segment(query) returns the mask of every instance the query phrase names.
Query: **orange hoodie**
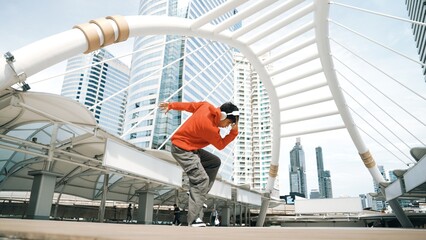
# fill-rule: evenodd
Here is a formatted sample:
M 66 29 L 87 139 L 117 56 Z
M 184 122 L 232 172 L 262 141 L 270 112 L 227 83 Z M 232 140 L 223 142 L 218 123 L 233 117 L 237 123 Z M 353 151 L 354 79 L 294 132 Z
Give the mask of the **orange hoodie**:
M 220 120 L 221 113 L 220 108 L 217 108 L 207 102 L 170 102 L 167 109 L 182 110 L 193 113 L 188 119 L 171 138 L 173 144 L 185 150 L 190 151 L 201 149 L 211 144 L 220 150 L 224 149 L 229 143 L 233 141 L 238 134 L 238 130 L 231 130 L 229 134 L 222 139 L 218 125 Z

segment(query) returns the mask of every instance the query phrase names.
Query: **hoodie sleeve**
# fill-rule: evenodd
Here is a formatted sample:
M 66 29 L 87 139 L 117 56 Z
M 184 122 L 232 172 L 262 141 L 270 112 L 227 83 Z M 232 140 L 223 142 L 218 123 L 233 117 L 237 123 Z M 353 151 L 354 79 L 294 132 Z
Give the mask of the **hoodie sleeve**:
M 206 102 L 170 102 L 168 106 L 168 109 L 171 110 L 176 110 L 185 111 L 193 113 L 194 112 Z
M 231 130 L 230 133 L 223 138 L 221 136 L 217 129 L 212 128 L 206 131 L 206 140 L 211 144 L 217 148 L 219 150 L 221 150 L 225 148 L 229 143 L 233 141 L 238 134 L 238 131 L 236 130 Z

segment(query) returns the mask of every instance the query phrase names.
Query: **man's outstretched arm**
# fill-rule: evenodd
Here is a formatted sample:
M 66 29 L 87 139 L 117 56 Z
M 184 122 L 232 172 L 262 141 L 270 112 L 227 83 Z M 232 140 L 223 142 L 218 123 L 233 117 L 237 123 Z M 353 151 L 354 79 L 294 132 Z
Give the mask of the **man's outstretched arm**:
M 169 110 L 178 110 L 182 111 L 182 110 L 193 113 L 194 112 L 201 106 L 206 103 L 204 102 L 163 102 L 159 104 L 160 109 L 164 110 L 166 114 Z

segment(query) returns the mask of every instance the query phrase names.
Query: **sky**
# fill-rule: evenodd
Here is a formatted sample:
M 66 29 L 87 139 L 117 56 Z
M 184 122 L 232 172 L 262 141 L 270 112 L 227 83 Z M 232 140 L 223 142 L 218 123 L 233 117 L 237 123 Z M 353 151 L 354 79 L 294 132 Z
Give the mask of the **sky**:
M 0 16 L 4 19 L 0 25 L 0 54 L 15 50 L 41 39 L 71 29 L 75 25 L 109 15 L 137 15 L 139 0 L 63 0 L 59 1 L 53 0 L 0 0 Z M 307 169 L 308 193 L 312 189 L 318 189 L 315 152 L 315 147 L 322 146 L 325 169 L 331 172 L 334 197 L 353 197 L 373 191 L 373 181 L 368 171 L 364 166 L 348 133 L 345 129 L 329 132 L 300 136 L 305 155 Z M 330 18 L 389 46 L 414 59 L 418 59 L 410 24 L 405 22 L 361 12 L 332 4 L 330 12 Z M 337 41 L 360 51 L 361 54 L 375 63 L 397 79 L 423 95 L 426 91 L 426 84 L 419 64 L 414 63 L 343 30 L 331 22 L 330 27 L 330 36 Z M 405 108 L 426 122 L 425 112 L 426 108 L 425 100 L 421 100 L 387 78 L 368 67 L 332 41 L 332 54 L 355 68 L 359 72 L 371 76 L 369 80 L 385 90 Z M 392 143 L 402 145 L 392 135 L 390 144 L 378 136 L 380 142 L 391 150 L 392 154 L 373 140 L 366 134 L 362 133 L 362 137 L 379 165 L 383 165 L 386 171 L 398 168 L 407 168 L 406 163 L 410 161 L 393 147 Z M 419 124 L 404 112 L 395 107 L 351 73 L 346 70 L 342 64 L 335 62 L 336 68 L 346 76 L 356 79 L 354 85 L 359 86 L 385 109 L 399 117 L 422 141 L 426 143 L 426 130 L 424 125 Z M 62 77 L 57 77 L 35 84 L 33 83 L 65 72 L 65 61 L 44 70 L 28 79 L 32 90 L 60 94 L 62 83 Z M 390 1 L 386 0 L 358 1 L 341 0 L 335 1 L 407 19 L 407 12 L 403 0 Z M 289 190 L 288 172 L 289 154 L 295 143 L 296 137 L 282 138 L 279 174 L 281 195 L 288 194 Z M 392 129 L 413 147 L 419 145 L 418 141 L 407 135 L 376 107 L 368 103 L 365 98 L 357 97 L 356 100 L 366 105 L 377 117 L 390 125 Z M 114 54 L 119 55 L 132 52 L 132 38 L 126 42 L 106 47 Z M 380 126 L 369 126 L 368 122 L 376 122 L 368 116 L 366 124 L 354 114 L 355 121 L 373 136 L 374 128 L 386 133 Z M 342 88 L 356 93 L 354 87 L 343 79 L 339 79 Z M 348 106 L 356 105 L 353 99 L 347 98 Z M 409 155 L 409 148 L 401 146 L 403 153 Z M 121 60 L 129 64 L 131 59 L 129 57 Z M 398 160 L 394 154 L 403 160 Z

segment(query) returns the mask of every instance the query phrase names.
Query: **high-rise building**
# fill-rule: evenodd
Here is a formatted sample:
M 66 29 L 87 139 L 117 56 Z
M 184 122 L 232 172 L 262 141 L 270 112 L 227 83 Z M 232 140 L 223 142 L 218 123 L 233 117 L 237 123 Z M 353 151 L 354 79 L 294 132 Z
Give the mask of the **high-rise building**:
M 389 181 L 391 182 L 395 182 L 393 181 L 397 180 L 397 176 L 395 175 L 393 171 L 390 171 L 388 172 L 389 176 Z
M 318 147 L 314 150 L 316 151 L 317 169 L 318 177 L 318 181 L 320 197 L 323 198 L 331 198 L 333 197 L 332 192 L 332 187 L 331 180 L 330 171 L 326 170 L 324 170 L 323 158 L 322 149 L 321 147 Z
M 307 194 L 306 169 L 305 164 L 305 155 L 299 138 L 296 138 L 296 144 L 290 152 L 290 170 L 289 174 L 290 182 L 290 192 L 299 193 L 305 197 L 309 196 Z
M 405 0 L 408 12 L 409 18 L 414 21 L 421 22 L 425 23 L 426 13 L 426 0 Z M 426 26 L 412 23 L 412 27 L 413 33 L 416 43 L 416 45 L 420 59 L 420 61 L 424 64 L 426 64 Z M 423 73 L 425 77 L 426 82 L 426 67 L 423 65 Z
M 323 157 L 322 152 L 322 148 L 320 147 L 318 147 L 315 149 L 316 153 L 317 168 L 318 180 L 319 190 L 321 197 L 322 198 L 326 198 L 324 197 L 326 189 L 325 191 L 326 186 L 325 186 L 323 174 L 324 174 Z
M 317 199 L 321 198 L 321 197 L 320 193 L 318 189 L 312 189 L 310 193 L 310 194 L 309 198 L 312 199 Z
M 123 126 L 127 93 L 126 91 L 120 93 L 101 104 L 97 104 L 110 97 L 128 86 L 129 80 L 129 67 L 121 61 L 116 59 L 102 63 L 99 62 L 115 57 L 105 49 L 101 49 L 86 55 L 79 55 L 69 59 L 67 63 L 67 72 L 71 70 L 87 66 L 94 65 L 82 70 L 71 72 L 65 75 L 61 92 L 61 95 L 74 99 L 83 104 L 93 112 L 94 116 L 100 127 L 110 133 L 118 136 L 123 133 Z
M 139 147 L 170 150 L 170 144 L 167 140 L 181 124 L 189 117 L 189 113 L 177 111 L 171 111 L 166 115 L 160 111 L 153 111 L 159 103 L 166 100 L 187 102 L 200 101 L 207 101 L 218 107 L 225 102 L 233 101 L 233 63 L 232 52 L 229 46 L 219 43 L 200 38 L 189 38 L 171 35 L 159 36 L 144 36 L 135 38 L 134 49 L 137 53 L 133 55 L 131 70 L 129 96 L 126 111 L 124 138 Z M 194 19 L 225 2 L 226 0 L 148 0 L 140 2 L 139 15 L 166 15 Z M 232 172 L 232 143 L 222 151 L 218 151 L 212 146 L 205 148 L 222 158 L 222 164 L 218 174 L 223 178 L 231 182 Z M 231 11 L 225 15 L 211 24 L 216 24 L 235 14 L 235 11 Z
M 372 205 L 372 209 L 377 211 L 381 211 L 386 208 L 386 202 L 383 200 L 377 199 L 373 199 Z M 384 167 L 382 165 L 378 165 L 378 168 L 381 174 L 386 181 L 388 181 L 386 177 L 386 175 Z M 376 193 L 380 193 L 380 187 L 379 183 L 378 183 L 374 181 L 374 190 Z
M 361 200 L 362 208 L 365 209 L 369 208 L 370 206 L 368 200 L 368 198 L 366 194 L 359 194 L 360 200 Z
M 235 64 L 234 71 L 234 82 L 235 90 L 234 103 L 240 107 L 239 130 L 239 136 L 236 142 L 234 154 L 234 169 L 233 178 L 235 184 L 250 184 L 251 188 L 261 191 L 265 189 L 268 181 L 269 171 L 272 155 L 272 142 L 271 133 L 272 129 L 270 101 L 266 91 L 262 83 L 253 67 L 248 60 L 240 53 L 234 53 L 234 60 Z M 279 196 L 278 185 L 279 181 L 275 181 L 276 185 L 274 187 L 276 196 Z
M 324 198 L 333 198 L 332 185 L 331 179 L 331 175 L 329 170 L 325 170 L 323 173 L 323 183 L 325 187 Z

